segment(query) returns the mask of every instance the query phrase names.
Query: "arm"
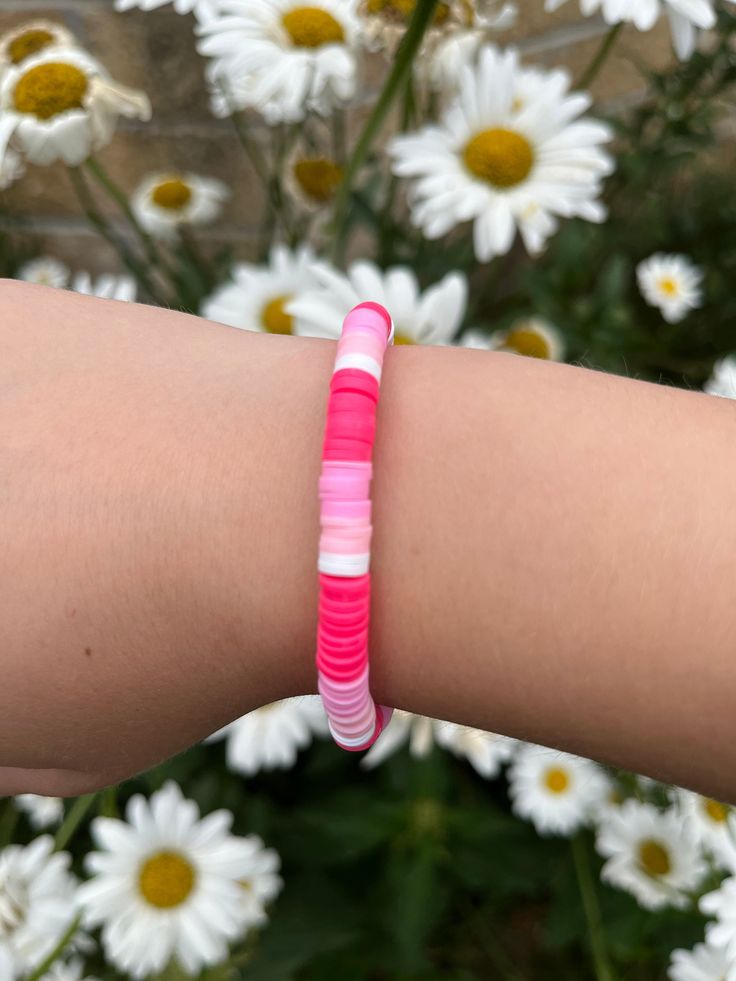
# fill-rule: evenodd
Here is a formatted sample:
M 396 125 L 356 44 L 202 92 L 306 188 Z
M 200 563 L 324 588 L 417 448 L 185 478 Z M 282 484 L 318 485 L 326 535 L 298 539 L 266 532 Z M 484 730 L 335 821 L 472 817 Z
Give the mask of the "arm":
M 236 716 L 274 699 L 315 691 L 317 483 L 327 389 L 334 354 L 332 342 L 250 334 L 159 309 L 113 303 L 8 282 L 2 286 L 0 401 L 3 683 L 0 693 L 0 792 L 75 793 L 128 776 L 182 749 Z M 725 400 L 531 359 L 459 349 L 399 347 L 387 355 L 376 449 L 372 679 L 379 702 L 552 745 L 732 799 L 736 796 L 730 724 L 736 691 L 732 638 L 736 630 L 736 494 L 736 406 Z

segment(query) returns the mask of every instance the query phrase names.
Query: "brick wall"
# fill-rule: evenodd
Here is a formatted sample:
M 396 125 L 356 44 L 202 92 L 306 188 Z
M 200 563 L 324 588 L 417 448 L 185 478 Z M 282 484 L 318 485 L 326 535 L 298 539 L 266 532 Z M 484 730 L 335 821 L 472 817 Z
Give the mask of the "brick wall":
M 99 155 L 120 185 L 130 190 L 150 170 L 180 167 L 226 180 L 235 193 L 225 220 L 206 234 L 213 243 L 230 242 L 243 257 L 252 253 L 255 238 L 253 198 L 259 192 L 228 122 L 214 119 L 209 112 L 202 75 L 202 61 L 195 52 L 191 20 L 164 9 L 154 12 L 115 13 L 109 0 L 0 0 L 0 32 L 31 17 L 43 16 L 63 23 L 104 63 L 118 81 L 144 89 L 150 96 L 155 110 L 152 123 L 123 122 L 113 144 Z M 87 228 L 77 206 L 64 167 L 30 168 L 26 176 L 2 195 L 1 209 L 7 214 L 24 216 L 41 246 L 76 267 L 97 270 L 115 268 L 114 257 Z M 518 44 L 531 61 L 549 66 L 565 64 L 576 74 L 587 64 L 606 29 L 600 20 L 580 17 L 577 0 L 570 0 L 555 16 L 544 13 L 542 0 L 520 0 L 521 15 L 516 29 L 502 37 Z M 625 29 L 616 50 L 595 84 L 595 94 L 614 108 L 637 98 L 639 81 L 634 62 L 663 65 L 671 58 L 669 34 L 665 24 L 648 35 Z

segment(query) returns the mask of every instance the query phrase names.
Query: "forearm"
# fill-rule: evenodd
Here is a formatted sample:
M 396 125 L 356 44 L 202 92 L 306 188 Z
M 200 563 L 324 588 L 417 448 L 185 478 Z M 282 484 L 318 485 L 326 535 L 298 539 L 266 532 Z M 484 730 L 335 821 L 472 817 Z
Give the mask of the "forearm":
M 734 685 L 729 642 L 736 621 L 731 572 L 736 526 L 730 446 L 736 435 L 735 407 L 723 400 L 511 356 L 455 349 L 401 347 L 388 354 L 379 413 L 374 489 L 372 686 L 379 702 L 555 745 L 729 797 L 736 794 L 725 752 Z M 327 389 L 335 350 L 330 342 L 254 335 L 158 310 L 13 288 L 5 295 L 5 333 L 40 323 L 52 316 L 64 363 L 12 404 L 27 421 L 15 428 L 0 403 L 0 427 L 10 433 L 8 464 L 13 470 L 4 521 L 25 515 L 24 534 L 13 527 L 2 570 L 11 587 L 0 602 L 7 661 L 0 728 L 5 763 L 38 771 L 61 767 L 81 774 L 72 789 L 140 770 L 265 701 L 315 690 L 317 483 Z M 33 477 L 44 433 L 58 424 L 53 407 L 64 413 L 63 436 L 45 450 L 43 487 Z M 3 790 L 52 789 L 53 777 L 33 777 L 5 770 Z M 62 488 L 71 475 L 82 490 L 73 509 Z M 20 505 L 26 486 L 31 486 L 34 508 Z

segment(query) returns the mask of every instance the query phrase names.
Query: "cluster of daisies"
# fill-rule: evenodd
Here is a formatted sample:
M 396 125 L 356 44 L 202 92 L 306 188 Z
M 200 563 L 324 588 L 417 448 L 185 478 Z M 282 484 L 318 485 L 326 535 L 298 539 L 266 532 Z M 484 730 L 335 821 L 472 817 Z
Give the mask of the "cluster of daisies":
M 25 977 L 66 937 L 64 956 L 43 981 L 82 981 L 85 960 L 100 942 L 109 963 L 127 976 L 141 979 L 160 972 L 173 962 L 188 975 L 226 961 L 234 946 L 268 922 L 268 908 L 282 889 L 278 855 L 254 834 L 242 837 L 231 834 L 232 813 L 221 809 L 201 819 L 197 804 L 184 798 L 179 787 L 171 780 L 148 799 L 136 794 L 127 803 L 125 818 L 93 817 L 90 830 L 94 848 L 84 859 L 88 878 L 80 883 L 70 870 L 70 855 L 55 850 L 52 835 L 43 833 L 26 846 L 10 845 L 0 851 L 0 976 L 11 981 Z M 674 981 L 722 981 L 736 977 L 736 809 L 719 801 L 645 778 L 613 772 L 587 759 L 465 726 L 396 710 L 388 728 L 361 760 L 362 768 L 373 769 L 404 748 L 416 759 L 441 750 L 469 764 L 483 779 L 493 780 L 505 775 L 512 811 L 541 835 L 570 838 L 589 828 L 602 861 L 601 878 L 608 886 L 628 892 L 644 910 L 687 909 L 707 916 L 704 939 L 691 950 L 673 950 L 667 975 Z M 228 769 L 249 779 L 262 771 L 292 768 L 312 740 L 329 736 L 326 719 L 319 696 L 300 696 L 265 705 L 214 733 L 207 742 L 225 740 Z M 60 823 L 65 811 L 61 799 L 24 795 L 15 798 L 15 805 L 39 833 Z
M 587 759 L 488 732 L 396 710 L 388 729 L 361 759 L 361 766 L 371 770 L 405 746 L 413 758 L 425 757 L 436 747 L 466 761 L 485 779 L 498 778 L 504 769 L 513 813 L 531 823 L 539 835 L 571 837 L 583 829 L 594 831 L 596 849 L 603 861 L 601 877 L 606 884 L 631 894 L 643 909 L 657 911 L 669 907 L 699 911 L 709 917 L 703 941 L 692 950 L 673 950 L 668 976 L 675 981 L 722 981 L 736 977 L 736 810 L 729 805 L 680 788 L 667 786 L 646 778 L 614 773 Z M 327 727 L 319 696 L 305 696 L 274 703 L 246 715 L 209 738 L 226 740 L 226 761 L 231 770 L 250 778 L 262 770 L 293 767 L 299 754 L 314 738 L 328 736 Z
M 56 849 L 51 833 L 42 833 L 28 845 L 10 844 L 0 851 L 0 977 L 5 981 L 21 981 L 52 960 L 42 981 L 97 981 L 85 973 L 84 962 L 96 951 L 98 935 L 107 963 L 130 978 L 147 978 L 173 965 L 193 976 L 204 967 L 224 963 L 235 947 L 268 922 L 268 908 L 283 886 L 278 854 L 255 835 L 238 836 L 231 833 L 232 813 L 221 809 L 202 818 L 195 802 L 185 799 L 178 785 L 170 780 L 148 799 L 136 794 L 127 803 L 125 820 L 101 816 L 91 820 L 90 831 L 94 847 L 84 859 L 88 878 L 81 883 L 70 870 L 70 854 Z M 64 809 L 62 800 L 22 794 L 14 802 L 36 831 L 52 827 L 61 821 Z

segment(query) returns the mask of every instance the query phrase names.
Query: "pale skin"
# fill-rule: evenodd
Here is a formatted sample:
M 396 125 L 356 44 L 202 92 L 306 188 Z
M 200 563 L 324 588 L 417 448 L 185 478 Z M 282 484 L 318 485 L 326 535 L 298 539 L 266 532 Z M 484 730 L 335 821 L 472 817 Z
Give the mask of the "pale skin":
M 282 697 L 315 692 L 318 514 L 316 488 L 333 342 L 252 334 L 167 311 L 8 282 L 0 284 L 0 551 L 2 666 L 0 693 L 0 793 L 77 794 L 118 781 L 178 752 L 243 713 Z M 736 753 L 730 730 L 736 696 L 736 405 L 728 400 L 511 355 L 450 348 L 398 347 L 387 352 L 375 456 L 373 561 L 372 688 L 379 702 L 553 746 L 703 791 L 722 800 L 736 800 Z

